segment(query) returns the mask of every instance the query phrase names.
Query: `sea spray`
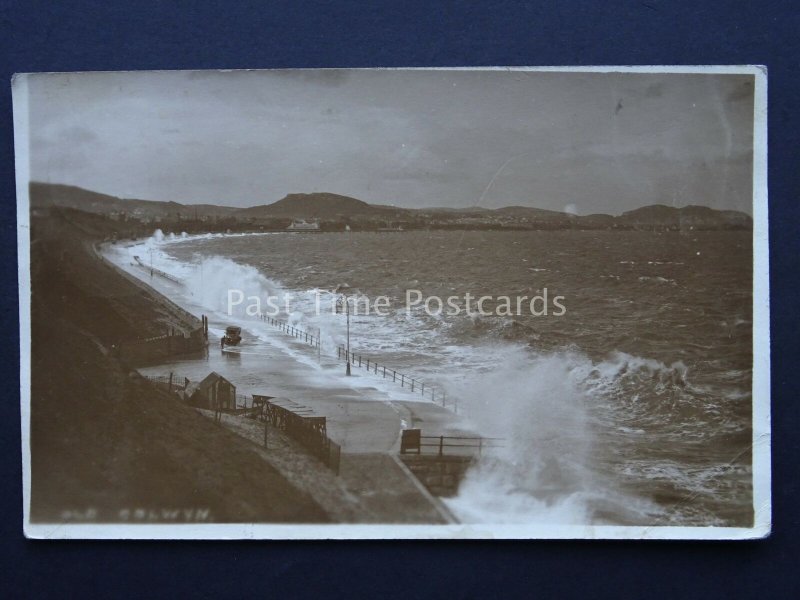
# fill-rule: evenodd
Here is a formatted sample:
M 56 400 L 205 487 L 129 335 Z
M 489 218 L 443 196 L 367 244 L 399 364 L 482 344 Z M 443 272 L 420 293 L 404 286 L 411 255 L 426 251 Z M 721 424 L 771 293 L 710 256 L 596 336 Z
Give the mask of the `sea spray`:
M 719 322 L 750 324 L 746 272 L 725 270 L 736 253 L 738 264 L 748 264 L 749 256 L 732 247 L 727 236 L 705 236 L 703 254 L 725 268 L 698 272 L 670 269 L 646 261 L 666 252 L 655 247 L 662 241 L 646 234 L 581 236 L 568 232 L 549 235 L 467 233 L 451 234 L 409 233 L 395 240 L 370 234 L 355 236 L 363 251 L 356 261 L 339 236 L 218 236 L 160 242 L 163 251 L 189 265 L 197 252 L 259 266 L 264 277 L 296 295 L 291 322 L 304 330 L 322 329 L 323 355 L 345 341 L 345 317 L 338 313 L 313 314 L 311 286 L 332 289 L 345 280 L 369 293 L 402 297 L 406 288 L 461 294 L 467 291 L 496 294 L 536 289 L 551 282 L 508 259 L 521 246 L 541 260 L 570 299 L 570 313 L 562 318 L 537 321 L 499 317 L 449 319 L 399 312 L 388 317 L 357 317 L 350 322 L 353 350 L 447 389 L 448 402 L 459 401 L 459 416 L 469 415 L 481 383 L 493 377 L 513 388 L 518 375 L 531 383 L 520 386 L 533 399 L 543 396 L 524 369 L 552 358 L 549 370 L 562 374 L 567 396 L 580 411 L 585 438 L 563 453 L 533 444 L 532 481 L 508 463 L 500 470 L 484 459 L 467 478 L 456 501 L 469 498 L 461 510 L 480 509 L 501 498 L 496 520 L 519 519 L 522 513 L 537 513 L 558 521 L 601 523 L 708 523 L 716 513 L 724 524 L 746 522 L 751 511 L 749 478 L 738 476 L 729 466 L 750 440 L 751 357 L 748 326 L 720 327 Z M 509 438 L 500 417 L 472 418 L 475 433 Z M 458 252 L 463 236 L 493 239 L 482 254 L 471 253 L 468 262 Z M 673 278 L 678 285 L 641 285 L 639 277 Z M 373 383 L 384 393 L 383 379 L 365 375 L 351 378 L 362 384 Z M 499 414 L 505 411 L 501 392 L 486 394 Z M 565 481 L 566 491 L 558 494 L 547 491 L 546 481 Z M 270 325 L 262 325 L 265 342 L 283 345 L 283 337 L 269 335 Z M 667 518 L 641 517 L 669 505 Z M 735 465 L 746 475 L 750 460 L 746 454 Z M 434 264 L 419 259 L 434 252 L 441 258 Z M 471 481 L 481 484 L 485 503 L 478 489 L 468 494 Z M 562 415 L 552 420 L 555 425 L 569 419 Z M 173 263 L 158 267 L 172 273 Z M 705 314 L 720 315 L 712 324 Z M 505 422 L 524 420 L 518 414 Z M 493 477 L 498 485 L 484 484 Z M 393 393 L 390 380 L 385 393 Z M 548 420 L 535 412 L 540 423 Z
M 461 383 L 451 385 L 451 393 L 458 394 L 460 403 L 475 428 L 485 435 L 503 437 L 502 446 L 479 460 L 468 473 L 457 497 L 450 501 L 451 506 L 462 519 L 481 521 L 491 514 L 494 520 L 528 522 L 552 519 L 555 512 L 559 522 L 584 523 L 589 519 L 589 509 L 581 496 L 594 488 L 591 465 L 592 431 L 586 409 L 587 399 L 572 376 L 569 362 L 560 356 L 533 357 L 523 347 L 502 350 L 490 371 L 469 376 Z
M 476 372 L 448 386 L 451 394 L 458 394 L 463 410 L 474 428 L 484 435 L 504 438 L 499 447 L 481 456 L 467 473 L 456 497 L 448 500 L 449 507 L 465 522 L 590 524 L 644 521 L 659 510 L 648 501 L 622 492 L 603 473 L 605 469 L 599 462 L 597 437 L 606 433 L 594 416 L 594 405 L 603 399 L 589 393 L 585 376 L 595 370 L 591 360 L 577 352 L 561 352 L 538 354 L 520 345 L 505 344 L 483 349 L 495 357 L 494 366 L 483 372 Z
M 264 276 L 253 266 L 239 264 L 229 259 L 216 256 L 210 257 L 199 257 L 183 280 L 187 291 L 194 301 L 212 311 L 237 317 L 257 316 L 246 311 L 252 302 L 231 303 L 231 293 L 234 289 L 240 294 L 242 299 L 255 298 L 273 298 L 279 310 L 286 293 L 278 284 Z

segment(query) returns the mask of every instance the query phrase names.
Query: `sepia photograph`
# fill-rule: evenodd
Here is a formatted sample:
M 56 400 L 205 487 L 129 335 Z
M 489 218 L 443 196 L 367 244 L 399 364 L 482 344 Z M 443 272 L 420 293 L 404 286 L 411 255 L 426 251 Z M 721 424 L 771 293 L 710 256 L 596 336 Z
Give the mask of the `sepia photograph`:
M 32 538 L 330 539 L 335 538 L 620 538 L 747 539 L 768 536 L 771 525 L 766 71 L 759 67 L 687 67 L 336 69 L 35 73 L 15 75 L 13 87 L 18 233 L 24 531 Z

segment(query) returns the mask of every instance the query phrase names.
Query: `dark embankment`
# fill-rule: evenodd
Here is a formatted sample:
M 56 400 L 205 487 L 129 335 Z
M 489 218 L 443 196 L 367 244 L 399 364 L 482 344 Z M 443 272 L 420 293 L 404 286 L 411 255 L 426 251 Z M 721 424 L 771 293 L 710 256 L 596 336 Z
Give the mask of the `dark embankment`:
M 32 217 L 31 265 L 32 277 L 31 514 L 31 522 L 59 522 L 77 520 L 147 522 L 197 520 L 199 514 L 215 522 L 324 522 L 328 516 L 308 495 L 300 492 L 255 453 L 249 443 L 159 391 L 121 364 L 110 349 L 118 340 L 159 334 L 170 321 L 170 314 L 142 289 L 118 274 L 93 253 L 91 243 L 107 234 L 103 220 L 84 214 L 56 209 Z

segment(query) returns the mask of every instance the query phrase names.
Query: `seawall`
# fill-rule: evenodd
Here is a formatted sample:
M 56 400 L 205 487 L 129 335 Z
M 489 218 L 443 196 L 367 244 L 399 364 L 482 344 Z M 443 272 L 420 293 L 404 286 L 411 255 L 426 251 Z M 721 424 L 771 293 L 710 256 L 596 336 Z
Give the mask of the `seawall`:
M 114 349 L 120 359 L 131 365 L 143 365 L 163 361 L 176 356 L 205 352 L 207 342 L 201 320 L 187 311 L 143 281 L 128 273 L 103 255 L 101 247 L 96 243 L 91 246 L 95 256 L 119 275 L 141 290 L 157 308 L 165 323 L 162 335 L 122 340 Z
M 428 455 L 402 454 L 398 456 L 411 472 L 430 493 L 438 497 L 451 497 L 457 494 L 459 486 L 467 471 L 473 463 L 473 457 L 469 456 Z

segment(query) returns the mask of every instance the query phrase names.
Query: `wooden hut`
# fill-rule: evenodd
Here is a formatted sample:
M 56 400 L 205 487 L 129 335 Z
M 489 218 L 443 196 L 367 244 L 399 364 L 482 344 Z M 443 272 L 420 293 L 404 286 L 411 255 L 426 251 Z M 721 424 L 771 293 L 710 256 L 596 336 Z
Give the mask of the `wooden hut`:
M 232 410 L 236 408 L 236 386 L 216 372 L 212 372 L 201 381 L 196 383 L 190 383 L 185 390 L 185 398 L 190 405 L 195 407 L 214 410 L 217 407 L 223 410 Z

